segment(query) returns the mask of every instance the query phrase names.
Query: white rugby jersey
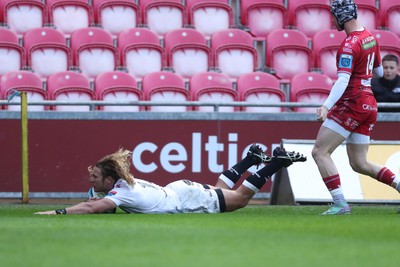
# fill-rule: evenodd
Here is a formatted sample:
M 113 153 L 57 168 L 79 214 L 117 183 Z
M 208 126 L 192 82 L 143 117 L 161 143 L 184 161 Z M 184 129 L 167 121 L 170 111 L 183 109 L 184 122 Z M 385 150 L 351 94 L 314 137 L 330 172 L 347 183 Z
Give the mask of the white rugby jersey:
M 180 205 L 179 198 L 173 190 L 155 184 L 147 181 L 135 178 L 135 183 L 133 186 L 128 184 L 124 179 L 120 179 L 115 183 L 114 188 L 104 197 L 111 200 L 119 207 L 126 212 L 131 213 L 179 213 Z

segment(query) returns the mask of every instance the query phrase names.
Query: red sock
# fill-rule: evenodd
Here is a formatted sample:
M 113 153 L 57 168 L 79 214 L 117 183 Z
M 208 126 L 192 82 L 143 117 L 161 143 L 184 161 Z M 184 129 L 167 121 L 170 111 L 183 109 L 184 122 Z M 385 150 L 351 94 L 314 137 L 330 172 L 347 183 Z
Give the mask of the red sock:
M 331 191 L 333 190 L 341 187 L 340 177 L 339 174 L 337 174 L 335 175 L 323 178 L 323 180 L 325 184 L 329 191 Z
M 379 181 L 388 185 L 391 186 L 392 183 L 395 178 L 395 174 L 388 169 L 389 168 L 383 167 L 379 172 L 377 175 L 376 179 Z

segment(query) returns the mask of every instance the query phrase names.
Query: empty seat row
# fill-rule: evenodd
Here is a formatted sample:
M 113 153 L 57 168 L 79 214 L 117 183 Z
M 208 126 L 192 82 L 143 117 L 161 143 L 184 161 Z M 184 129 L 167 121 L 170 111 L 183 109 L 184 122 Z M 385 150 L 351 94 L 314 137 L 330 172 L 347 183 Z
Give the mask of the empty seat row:
M 318 31 L 328 29 L 334 28 L 332 17 L 330 13 L 330 0 L 289 0 L 285 1 L 279 0 L 241 0 L 241 24 L 249 28 L 251 33 L 256 36 L 261 36 L 265 37 L 274 30 L 289 27 L 294 27 L 305 33 L 307 37 L 312 38 Z M 383 28 L 388 29 L 400 36 L 400 28 L 398 27 L 400 20 L 400 2 L 397 0 L 357 0 L 356 3 L 358 7 L 358 18 L 365 27 L 370 30 Z
M 102 27 L 115 36 L 125 29 L 144 25 L 155 31 L 162 38 L 168 31 L 190 25 L 209 37 L 216 31 L 233 27 L 246 26 L 254 36 L 265 37 L 273 30 L 291 27 L 296 27 L 310 38 L 320 30 L 333 28 L 332 20 L 330 12 L 329 0 L 285 0 L 240 0 L 240 8 L 237 12 L 233 6 L 233 0 L 170 0 L 166 1 L 156 0 L 117 0 L 48 0 L 44 3 L 39 0 L 22 1 L 18 0 L 0 0 L 0 22 L 9 26 L 12 30 L 21 35 L 29 29 L 44 26 L 48 24 L 54 26 L 67 36 L 77 29 L 97 25 Z M 359 19 L 369 29 L 377 29 L 382 27 L 390 30 L 399 36 L 400 4 L 397 0 L 357 0 Z M 235 17 L 240 18 L 240 24 L 235 22 Z
M 266 39 L 266 55 L 261 54 L 256 50 L 253 37 L 245 31 L 237 29 L 221 30 L 213 34 L 209 44 L 204 35 L 195 29 L 187 28 L 173 30 L 167 33 L 162 44 L 154 32 L 146 28 L 132 28 L 119 33 L 116 46 L 110 34 L 100 28 L 92 27 L 79 29 L 73 32 L 68 46 L 65 38 L 58 30 L 46 27 L 33 29 L 26 32 L 23 37 L 24 47 L 19 46 L 18 38 L 12 31 L 5 29 L 0 29 L 0 57 L 5 64 L 0 65 L 0 75 L 9 71 L 22 69 L 27 66 L 44 79 L 53 73 L 75 68 L 79 68 L 88 78 L 93 80 L 96 76 L 104 72 L 124 68 L 133 76 L 139 80 L 149 73 L 169 68 L 187 80 L 197 73 L 216 68 L 233 79 L 237 79 L 242 74 L 252 72 L 264 67 L 258 63 L 260 57 L 265 58 L 265 64 L 279 79 L 291 79 L 295 74 L 312 71 L 315 67 L 333 79 L 336 79 L 336 53 L 345 35 L 335 30 L 326 30 L 318 32 L 312 39 L 312 50 L 306 37 L 301 31 L 291 29 L 274 30 Z M 376 30 L 371 32 L 377 37 L 381 46 L 382 54 L 390 53 L 400 56 L 400 39 L 390 31 Z
M 166 37 L 163 47 L 156 34 L 151 30 L 144 28 L 132 28 L 121 33 L 118 38 L 118 46 L 115 46 L 111 35 L 102 29 L 94 27 L 75 30 L 71 35 L 69 47 L 65 38 L 58 30 L 51 28 L 38 28 L 27 31 L 23 37 L 24 49 L 18 48 L 18 38 L 9 30 L 1 29 L 0 44 L 5 62 L 14 62 L 14 64 L 4 64 L 0 73 L 20 69 L 26 64 L 42 77 L 46 77 L 53 73 L 73 67 L 78 67 L 84 75 L 92 79 L 102 72 L 114 70 L 121 65 L 137 78 L 141 78 L 147 73 L 157 71 L 170 66 L 185 79 L 200 71 L 205 71 L 217 65 L 231 76 L 236 77 L 245 71 L 249 72 L 257 68 L 257 52 L 253 45 L 253 39 L 247 32 L 237 29 L 219 31 L 213 35 L 213 45 L 209 48 L 205 36 L 194 29 L 187 28 L 170 31 Z M 225 63 L 227 57 L 233 57 L 241 65 L 233 66 Z
M 60 105 L 52 106 L 51 110 L 64 111 L 89 111 L 90 107 L 86 105 L 73 105 L 77 102 L 87 102 L 93 100 L 107 101 L 115 105 L 99 106 L 99 110 L 124 112 L 145 110 L 156 111 L 182 112 L 191 110 L 213 112 L 214 106 L 179 106 L 179 102 L 194 101 L 213 103 L 232 103 L 238 101 L 253 105 L 241 107 L 223 106 L 219 107 L 219 111 L 224 112 L 242 111 L 247 112 L 279 112 L 286 110 L 280 106 L 261 107 L 256 104 L 275 103 L 281 103 L 286 101 L 312 103 L 322 103 L 328 95 L 333 81 L 323 74 L 315 73 L 298 74 L 292 80 L 289 96 L 282 90 L 278 79 L 270 74 L 262 72 L 255 72 L 241 75 L 235 85 L 230 78 L 222 73 L 212 72 L 205 72 L 199 73 L 192 77 L 187 85 L 180 76 L 170 72 L 156 72 L 146 75 L 140 84 L 131 76 L 125 72 L 115 71 L 103 73 L 97 77 L 92 86 L 85 76 L 77 72 L 70 71 L 55 73 L 48 77 L 45 88 L 39 76 L 31 72 L 24 71 L 8 72 L 2 76 L 0 84 L 0 99 L 7 99 L 15 90 L 28 92 L 28 101 L 34 101 L 53 100 L 70 102 L 71 105 Z M 178 102 L 176 106 L 150 105 L 148 107 L 135 105 L 118 105 L 118 102 L 137 101 L 141 100 L 157 102 Z M 50 108 L 43 106 L 33 105 L 28 107 L 28 111 L 42 111 Z M 314 112 L 315 108 L 295 108 L 294 111 L 305 112 Z M 3 107 L 8 110 L 19 110 L 19 105 L 11 105 Z M 17 97 L 10 102 L 19 103 L 19 98 Z
M 0 0 L 1 21 L 7 25 L 18 34 L 22 34 L 32 28 L 42 27 L 49 24 L 55 27 L 68 36 L 76 29 L 97 25 L 102 27 L 114 36 L 118 35 L 123 30 L 141 25 L 145 25 L 156 32 L 159 36 L 163 36 L 170 30 L 183 27 L 191 24 L 206 35 L 209 36 L 215 31 L 233 26 L 233 12 L 228 0 L 185 0 L 186 5 L 180 0 L 159 1 L 155 0 L 141 0 L 137 2 L 133 0 L 94 0 L 90 1 L 84 0 L 46 0 L 44 4 L 41 0 L 22 1 L 16 0 Z

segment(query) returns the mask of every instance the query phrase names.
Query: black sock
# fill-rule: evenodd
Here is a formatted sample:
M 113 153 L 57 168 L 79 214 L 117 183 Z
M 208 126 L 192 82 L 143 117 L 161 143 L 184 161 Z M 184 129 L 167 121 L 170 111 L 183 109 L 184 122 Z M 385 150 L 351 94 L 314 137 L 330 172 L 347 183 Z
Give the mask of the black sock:
M 229 169 L 224 171 L 220 176 L 219 178 L 225 182 L 231 189 L 241 177 L 243 173 L 255 164 L 254 159 L 248 156 L 245 157 L 245 158 Z
M 255 173 L 249 176 L 242 184 L 255 192 L 258 192 L 270 177 L 280 169 L 283 167 L 282 163 L 277 160 L 276 158 L 272 158 L 271 162 Z

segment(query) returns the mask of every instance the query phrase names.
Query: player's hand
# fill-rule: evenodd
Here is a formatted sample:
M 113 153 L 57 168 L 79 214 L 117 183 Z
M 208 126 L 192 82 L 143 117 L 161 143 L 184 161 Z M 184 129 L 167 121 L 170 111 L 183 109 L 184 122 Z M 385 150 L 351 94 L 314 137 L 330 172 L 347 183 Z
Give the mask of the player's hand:
M 56 214 L 55 210 L 51 210 L 52 211 L 37 212 L 33 214 L 37 215 L 56 215 Z
M 317 120 L 320 121 L 325 121 L 326 118 L 328 113 L 328 108 L 326 106 L 322 106 L 316 110 Z

